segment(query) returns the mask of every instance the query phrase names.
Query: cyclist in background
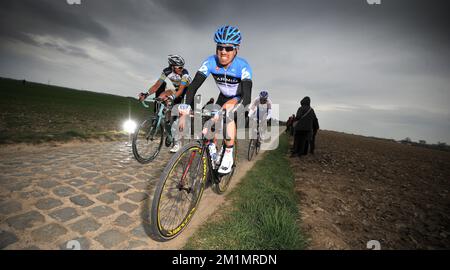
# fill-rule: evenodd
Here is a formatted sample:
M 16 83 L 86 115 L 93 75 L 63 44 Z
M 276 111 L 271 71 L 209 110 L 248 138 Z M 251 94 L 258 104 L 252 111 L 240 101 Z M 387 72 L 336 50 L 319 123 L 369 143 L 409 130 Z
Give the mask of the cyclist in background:
M 254 99 L 249 108 L 249 120 L 252 119 L 257 122 L 256 129 L 252 130 L 253 133 L 252 138 L 256 138 L 257 134 L 263 134 L 264 132 L 261 133 L 260 127 L 261 129 L 260 123 L 264 118 L 265 117 L 266 122 L 267 121 L 271 119 L 272 107 L 272 102 L 269 98 L 269 95 L 267 91 L 263 90 L 256 99 Z M 258 142 L 259 144 L 259 140 L 258 138 Z
M 258 106 L 261 105 L 266 105 L 267 107 L 267 115 L 266 119 L 269 120 L 271 119 L 272 107 L 272 102 L 269 98 L 269 96 L 268 92 L 263 90 L 256 99 L 254 99 L 250 106 L 249 111 L 249 117 L 256 117 L 259 121 L 261 115 L 259 113 Z
M 147 93 L 139 93 L 139 100 L 143 100 L 149 95 L 156 93 L 155 96 L 167 101 L 167 103 L 179 104 L 183 103 L 185 94 L 187 93 L 188 87 L 191 81 L 191 78 L 187 69 L 184 69 L 185 61 L 180 55 L 172 54 L 168 56 L 168 62 L 169 66 L 163 70 L 160 77 L 156 83 L 150 87 Z M 176 138 L 174 146 L 169 152 L 176 153 L 181 147 L 181 141 Z M 170 90 L 166 90 L 167 82 L 166 84 L 166 79 L 169 79 L 175 87 L 175 91 Z M 156 112 L 156 106 L 155 109 Z

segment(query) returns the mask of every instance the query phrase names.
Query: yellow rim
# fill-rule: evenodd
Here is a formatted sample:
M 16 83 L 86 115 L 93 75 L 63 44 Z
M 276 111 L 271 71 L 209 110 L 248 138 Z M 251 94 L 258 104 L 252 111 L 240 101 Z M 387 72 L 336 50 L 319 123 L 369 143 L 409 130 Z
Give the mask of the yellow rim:
M 203 168 L 203 175 L 201 188 L 198 197 L 197 201 L 195 205 L 189 212 L 183 220 L 179 226 L 172 230 L 167 230 L 167 235 L 166 236 L 170 238 L 178 233 L 188 224 L 196 210 L 203 192 L 204 188 L 204 182 L 206 179 L 206 172 L 207 168 L 206 163 L 206 158 L 202 156 Z M 160 232 L 166 231 L 162 228 L 159 212 L 160 214 L 160 205 L 159 203 L 161 199 L 162 192 L 161 191 L 160 196 L 158 202 L 158 208 L 157 221 L 158 227 Z M 173 170 L 177 167 L 178 164 L 181 159 L 188 151 L 185 151 L 177 160 L 176 162 L 169 172 L 164 184 L 163 189 L 163 191 L 168 177 L 172 174 Z M 197 146 L 188 149 L 191 150 L 197 150 L 201 155 L 201 148 Z

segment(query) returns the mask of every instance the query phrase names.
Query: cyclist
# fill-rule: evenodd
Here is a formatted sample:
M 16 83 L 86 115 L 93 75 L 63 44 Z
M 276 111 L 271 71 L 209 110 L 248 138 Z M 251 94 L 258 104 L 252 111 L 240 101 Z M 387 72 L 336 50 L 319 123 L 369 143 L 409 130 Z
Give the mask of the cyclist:
M 169 66 L 163 70 L 160 77 L 156 83 L 152 86 L 150 88 L 147 93 L 139 93 L 139 100 L 143 100 L 149 95 L 156 93 L 155 96 L 159 97 L 167 102 L 171 102 L 174 104 L 181 104 L 188 89 L 191 79 L 188 70 L 184 68 L 185 61 L 180 55 L 172 54 L 168 56 L 168 62 Z M 181 147 L 181 140 L 175 139 L 174 147 L 169 151 L 173 153 L 178 151 Z M 175 92 L 171 90 L 166 90 L 167 85 L 166 80 L 167 78 L 171 81 L 175 88 Z
M 259 110 L 257 110 L 259 105 L 266 105 L 267 107 L 267 115 L 266 119 L 269 120 L 271 119 L 272 106 L 272 102 L 269 98 L 269 95 L 267 91 L 263 90 L 256 99 L 254 99 L 250 106 L 249 111 L 249 117 L 255 116 L 259 121 Z M 258 115 L 253 115 L 256 113 Z
M 271 118 L 272 107 L 272 103 L 270 99 L 269 100 L 269 95 L 267 91 L 263 90 L 262 90 L 259 95 L 256 99 L 254 99 L 249 108 L 249 119 L 251 118 L 258 122 L 256 129 L 252 131 L 254 137 L 259 131 L 260 133 L 260 129 L 259 122 L 260 124 L 260 119 L 264 119 L 264 115 L 266 115 L 266 120 L 270 120 Z M 260 111 L 263 110 L 266 109 L 266 111 Z M 259 140 L 258 143 L 259 145 Z
M 246 60 L 237 56 L 242 37 L 238 28 L 232 26 L 226 25 L 218 28 L 214 35 L 214 40 L 216 44 L 216 52 L 205 60 L 196 74 L 189 88 L 189 91 L 186 96 L 186 102 L 192 109 L 195 94 L 199 88 L 211 73 L 220 92 L 215 104 L 219 105 L 225 110 L 229 111 L 236 105 L 240 103 L 245 106 L 249 104 L 251 100 L 252 78 L 252 71 Z M 236 133 L 236 125 L 234 121 L 234 116 L 233 120 L 228 122 L 226 127 L 227 133 L 225 152 L 218 170 L 222 174 L 227 174 L 231 172 L 233 164 L 233 153 L 234 141 Z M 181 113 L 184 118 L 186 111 Z

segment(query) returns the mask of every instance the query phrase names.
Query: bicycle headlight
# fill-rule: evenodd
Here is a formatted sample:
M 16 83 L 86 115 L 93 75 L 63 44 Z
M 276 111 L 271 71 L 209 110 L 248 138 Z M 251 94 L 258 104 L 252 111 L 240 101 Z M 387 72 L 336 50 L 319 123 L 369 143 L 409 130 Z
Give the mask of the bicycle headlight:
M 123 130 L 130 134 L 134 133 L 136 129 L 137 125 L 136 122 L 130 119 L 126 121 L 123 124 Z

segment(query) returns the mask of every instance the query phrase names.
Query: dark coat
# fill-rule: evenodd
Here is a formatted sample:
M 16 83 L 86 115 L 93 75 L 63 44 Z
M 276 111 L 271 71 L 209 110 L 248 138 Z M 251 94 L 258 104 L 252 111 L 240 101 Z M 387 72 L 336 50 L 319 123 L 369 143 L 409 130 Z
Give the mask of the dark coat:
M 297 131 L 313 131 L 314 123 L 317 119 L 317 118 L 313 109 L 309 106 L 302 106 L 298 109 L 295 121 L 298 121 L 295 127 L 296 132 Z M 317 128 L 318 126 L 318 121 L 317 123 Z
M 318 129 L 318 121 L 314 111 L 310 106 L 310 102 L 311 102 L 309 97 L 306 97 L 301 100 L 301 106 L 298 110 L 295 119 L 295 121 L 297 121 L 295 128 L 296 131 L 311 131 L 311 133 L 314 129 Z
M 317 132 L 317 131 L 320 127 L 319 128 L 319 123 L 317 117 L 315 117 L 315 119 L 313 121 L 313 131 L 316 132 Z

